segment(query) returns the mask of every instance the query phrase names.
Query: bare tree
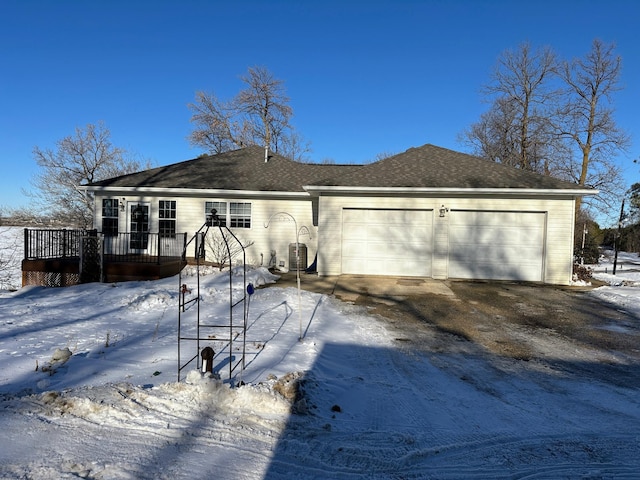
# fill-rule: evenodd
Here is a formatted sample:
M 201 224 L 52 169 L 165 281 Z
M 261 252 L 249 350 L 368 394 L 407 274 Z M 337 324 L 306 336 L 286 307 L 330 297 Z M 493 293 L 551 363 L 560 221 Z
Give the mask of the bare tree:
M 229 238 L 226 238 L 222 230 L 213 230 L 210 234 L 205 237 L 205 246 L 207 257 L 211 258 L 214 264 L 216 264 L 221 271 L 226 266 L 232 266 L 233 261 L 242 253 L 243 248 L 247 248 L 254 244 L 254 241 L 244 243 L 241 239 L 242 245 L 241 245 Z
M 388 151 L 381 151 L 375 155 L 374 159 L 369 162 L 369 163 L 373 162 L 377 162 L 394 156 L 398 154 L 396 152 Z
M 17 208 L 6 208 L 3 213 L 4 215 L 3 222 L 5 225 L 18 226 L 40 226 L 51 225 L 50 218 L 41 215 L 36 208 L 29 206 L 22 206 Z
M 89 124 L 84 128 L 76 128 L 75 133 L 56 142 L 56 149 L 34 147 L 33 154 L 40 169 L 31 182 L 37 191 L 28 193 L 39 204 L 40 212 L 45 213 L 51 218 L 63 221 L 71 226 L 88 227 L 92 225 L 93 215 L 93 197 L 85 192 L 81 187 L 90 183 L 112 177 L 138 171 L 149 166 L 127 157 L 126 151 L 113 145 L 110 138 L 110 131 L 101 121 L 97 125 Z
M 491 83 L 483 89 L 484 95 L 493 100 L 490 110 L 481 117 L 480 121 L 463 134 L 463 139 L 474 149 L 476 154 L 492 160 L 526 170 L 549 174 L 551 153 L 554 148 L 554 143 L 548 110 L 557 93 L 549 87 L 548 79 L 554 73 L 556 66 L 556 56 L 548 46 L 534 51 L 528 43 L 524 43 L 515 51 L 507 50 L 501 56 L 493 73 Z
M 283 81 L 275 78 L 265 67 L 250 67 L 246 75 L 242 76 L 241 80 L 246 86 L 232 100 L 222 101 L 214 94 L 201 91 L 196 92 L 196 101 L 188 105 L 192 113 L 191 122 L 196 126 L 189 136 L 189 140 L 192 145 L 202 147 L 215 154 L 250 145 L 268 146 L 272 150 L 295 160 L 304 159 L 304 155 L 310 151 L 309 143 L 303 140 L 301 136 L 295 132 L 290 122 L 294 112 L 289 104 L 290 100 L 285 91 Z
M 233 106 L 220 101 L 214 94 L 198 91 L 196 95 L 196 102 L 188 105 L 192 112 L 191 122 L 199 127 L 191 132 L 189 139 L 191 144 L 203 147 L 213 154 L 225 152 L 238 147 L 243 143 L 242 133 L 237 123 L 233 121 L 234 113 Z
M 630 139 L 616 124 L 613 118 L 613 94 L 617 89 L 622 59 L 614 54 L 614 47 L 595 39 L 591 50 L 584 58 L 571 61 L 558 61 L 549 47 L 533 51 L 528 44 L 522 44 L 517 52 L 507 51 L 502 55 L 489 86 L 484 88 L 485 95 L 492 100 L 491 108 L 462 135 L 462 141 L 471 147 L 475 153 L 491 160 L 563 179 L 584 186 L 597 188 L 601 193 L 596 199 L 585 201 L 602 210 L 614 208 L 623 194 L 624 188 L 620 170 L 612 160 L 617 153 L 626 149 Z M 582 199 L 576 200 L 576 214 L 581 210 Z
M 513 126 L 516 122 L 516 113 L 513 107 L 513 102 L 505 98 L 500 98 L 495 101 L 489 110 L 481 115 L 479 122 L 475 123 L 464 134 L 463 140 L 472 147 L 477 155 L 491 160 L 498 163 L 515 166 L 519 164 L 518 156 L 517 141 L 514 137 L 514 130 Z
M 20 271 L 20 262 L 22 258 L 21 253 L 21 236 L 17 233 L 22 231 L 16 227 L 0 227 L 0 289 L 7 289 L 11 290 L 19 288 L 14 273 Z
M 277 152 L 281 155 L 292 160 L 299 162 L 307 162 L 311 160 L 308 155 L 311 151 L 310 142 L 305 139 L 296 131 L 292 131 L 288 135 L 281 137 L 278 145 L 277 146 Z
M 566 85 L 565 99 L 558 111 L 557 130 L 562 137 L 569 140 L 577 150 L 578 160 L 566 164 L 566 174 L 579 185 L 596 187 L 603 191 L 599 200 L 609 207 L 613 206 L 613 199 L 619 199 L 624 189 L 619 168 L 611 160 L 618 152 L 626 150 L 630 140 L 627 134 L 618 127 L 614 119 L 613 100 L 613 93 L 619 90 L 619 78 L 621 70 L 621 57 L 615 54 L 615 45 L 604 43 L 596 38 L 593 42 L 591 51 L 582 59 L 563 62 L 558 73 Z M 576 212 L 581 208 L 581 198 L 576 199 Z
M 293 112 L 289 104 L 290 99 L 286 96 L 283 82 L 275 78 L 265 67 L 249 67 L 247 75 L 240 78 L 248 87 L 241 90 L 235 100 L 236 109 L 244 116 L 244 122 L 255 144 L 271 146 L 275 144 L 277 150 L 278 140 L 290 126 L 289 122 Z

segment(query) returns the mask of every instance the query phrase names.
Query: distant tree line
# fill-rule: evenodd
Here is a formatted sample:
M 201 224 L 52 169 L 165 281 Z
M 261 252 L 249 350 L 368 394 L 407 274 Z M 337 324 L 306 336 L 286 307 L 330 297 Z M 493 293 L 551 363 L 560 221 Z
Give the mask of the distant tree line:
M 640 253 L 640 183 L 634 183 L 628 191 L 625 199 L 629 208 L 621 208 L 621 214 L 619 219 L 619 223 L 616 227 L 605 230 L 601 244 L 606 247 L 615 248 L 622 251 Z

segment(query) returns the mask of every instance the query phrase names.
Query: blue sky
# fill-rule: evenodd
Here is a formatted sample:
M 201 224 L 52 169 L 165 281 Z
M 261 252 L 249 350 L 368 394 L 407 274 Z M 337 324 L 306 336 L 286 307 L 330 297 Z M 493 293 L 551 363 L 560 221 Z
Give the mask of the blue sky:
M 112 142 L 159 166 L 196 157 L 202 150 L 189 147 L 190 113 L 187 107 L 197 90 L 208 90 L 227 100 L 243 88 L 239 78 L 250 66 L 263 65 L 284 82 L 294 110 L 293 124 L 311 144 L 313 161 L 332 159 L 339 163 L 367 162 L 382 152 L 398 152 L 427 143 L 462 151 L 466 150 L 457 137 L 488 108 L 479 93 L 501 53 L 528 40 L 534 47 L 549 45 L 564 59 L 587 54 L 595 37 L 616 44 L 623 61 L 622 86 L 616 98 L 617 123 L 631 135 L 634 142 L 628 154 L 619 157 L 628 184 L 640 180 L 640 166 L 631 162 L 640 156 L 640 41 L 636 32 L 640 25 L 640 3 L 634 0 L 608 1 L 545 1 L 528 2 L 493 0 L 407 1 L 134 1 L 50 1 L 4 0 L 0 3 L 0 169 L 0 207 L 24 206 L 29 201 L 22 193 L 37 169 L 32 153 L 33 147 L 54 148 L 56 141 L 74 132 L 75 127 L 103 121 L 111 131 Z

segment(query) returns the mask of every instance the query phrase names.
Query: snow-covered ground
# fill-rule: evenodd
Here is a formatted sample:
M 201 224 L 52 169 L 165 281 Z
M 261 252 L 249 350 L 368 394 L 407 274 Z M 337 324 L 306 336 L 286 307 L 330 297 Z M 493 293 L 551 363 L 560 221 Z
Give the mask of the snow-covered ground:
M 0 293 L 0 477 L 34 479 L 71 478 L 112 479 L 149 479 L 404 478 L 640 478 L 640 393 L 637 386 L 624 387 L 576 377 L 517 361 L 491 362 L 487 355 L 412 352 L 398 343 L 382 321 L 356 306 L 323 295 L 277 287 L 277 278 L 262 268 L 248 271 L 248 280 L 258 287 L 275 281 L 275 286 L 256 289 L 248 304 L 245 370 L 228 375 L 227 330 L 210 334 L 222 380 L 210 379 L 188 366 L 178 383 L 177 335 L 179 287 L 177 277 L 157 281 L 83 285 L 58 289 L 28 287 Z M 619 305 L 637 324 L 640 313 L 640 258 L 621 253 L 616 277 L 607 258 L 595 268 L 594 277 L 609 283 L 588 293 Z M 201 324 L 229 323 L 229 273 L 200 275 Z M 187 330 L 195 325 L 196 303 L 190 303 L 181 318 Z M 192 268 L 182 278 L 193 293 L 198 281 Z M 234 298 L 240 298 L 244 287 L 240 276 L 234 276 Z M 182 341 L 182 358 L 194 354 L 194 342 Z M 242 355 L 237 338 L 231 355 L 234 362 Z M 17 265 L 15 285 L 20 285 Z

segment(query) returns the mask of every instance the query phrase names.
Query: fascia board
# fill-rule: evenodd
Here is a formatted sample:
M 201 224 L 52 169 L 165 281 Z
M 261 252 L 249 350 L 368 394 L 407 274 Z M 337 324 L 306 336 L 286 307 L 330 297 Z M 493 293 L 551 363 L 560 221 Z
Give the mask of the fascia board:
M 307 191 L 316 195 L 321 193 L 386 194 L 396 194 L 400 193 L 409 194 L 435 194 L 458 195 L 489 195 L 514 196 L 574 196 L 597 195 L 600 190 L 590 189 L 546 189 L 504 188 L 440 188 L 418 187 L 407 188 L 403 187 L 359 187 L 337 186 L 321 186 L 309 185 L 302 187 Z
M 115 187 L 109 186 L 105 187 L 95 186 L 83 186 L 79 188 L 93 193 L 112 194 L 127 194 L 131 195 L 148 194 L 156 196 L 160 195 L 201 197 L 208 196 L 214 196 L 218 197 L 227 196 L 258 197 L 290 197 L 309 198 L 310 194 L 306 192 L 268 191 L 260 191 L 217 189 L 199 189 L 177 188 L 141 187 Z

